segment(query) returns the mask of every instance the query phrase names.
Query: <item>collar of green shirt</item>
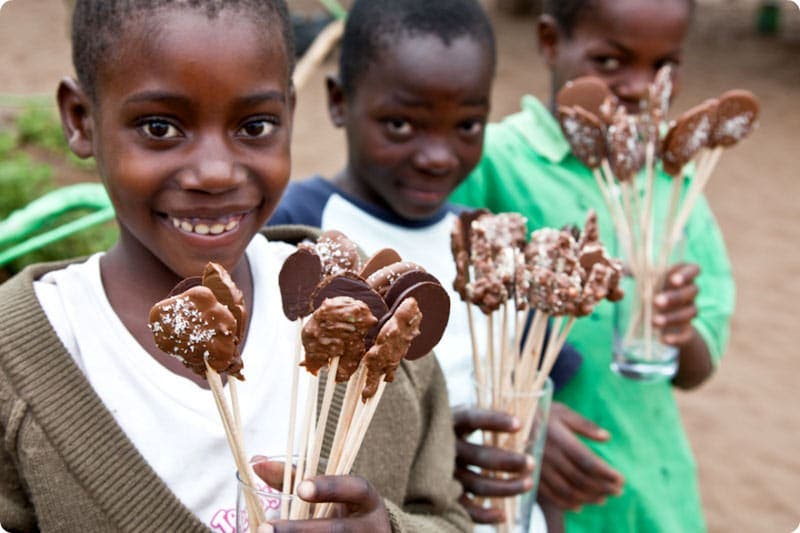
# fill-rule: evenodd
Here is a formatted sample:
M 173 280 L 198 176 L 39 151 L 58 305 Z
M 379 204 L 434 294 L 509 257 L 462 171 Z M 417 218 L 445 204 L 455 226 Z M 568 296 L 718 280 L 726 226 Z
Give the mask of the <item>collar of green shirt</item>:
M 563 135 L 559 124 L 548 108 L 536 98 L 530 95 L 525 95 L 521 102 L 522 111 L 511 116 L 506 119 L 507 124 L 527 141 L 536 152 L 554 163 L 561 163 L 570 154 L 570 147 Z

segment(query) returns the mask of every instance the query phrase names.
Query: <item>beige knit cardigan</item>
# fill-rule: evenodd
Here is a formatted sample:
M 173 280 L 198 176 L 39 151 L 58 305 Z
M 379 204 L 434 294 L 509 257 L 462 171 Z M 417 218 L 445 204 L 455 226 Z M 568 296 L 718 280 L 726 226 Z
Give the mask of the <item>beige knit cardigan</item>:
M 182 504 L 146 462 L 115 421 L 58 338 L 38 302 L 31 283 L 47 272 L 66 265 L 62 263 L 32 266 L 0 286 L 0 489 L 0 523 L 7 531 L 124 532 L 157 531 L 161 532 L 208 531 L 207 527 Z M 353 470 L 371 481 L 384 498 L 394 532 L 430 532 L 467 531 L 472 529 L 466 514 L 457 501 L 462 488 L 453 480 L 454 440 L 443 375 L 433 356 L 402 364 L 394 382 L 388 386 L 366 437 Z M 322 456 L 327 456 L 345 388 L 339 386 L 335 394 Z M 271 237 L 297 241 L 296 229 L 271 230 Z M 202 475 L 202 464 L 186 475 Z

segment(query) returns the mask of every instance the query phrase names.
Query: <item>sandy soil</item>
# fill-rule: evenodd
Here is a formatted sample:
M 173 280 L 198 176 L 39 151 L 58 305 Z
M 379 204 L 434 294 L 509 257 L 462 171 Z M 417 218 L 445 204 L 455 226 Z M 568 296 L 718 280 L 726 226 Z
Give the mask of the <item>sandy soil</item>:
M 800 397 L 797 384 L 800 369 L 795 302 L 800 301 L 800 220 L 797 203 L 800 198 L 800 176 L 791 156 L 797 152 L 800 121 L 800 12 L 785 1 L 783 37 L 764 38 L 754 35 L 754 6 L 745 0 L 723 0 L 702 4 L 687 50 L 685 85 L 675 108 L 681 110 L 730 88 L 745 87 L 760 96 L 764 108 L 761 127 L 751 140 L 725 155 L 707 194 L 728 242 L 738 287 L 737 310 L 733 320 L 731 344 L 722 366 L 708 385 L 679 397 L 698 462 L 709 528 L 714 532 L 745 531 L 789 532 L 800 522 Z M 0 93 L 52 93 L 57 79 L 71 71 L 63 0 L 13 0 L 0 13 Z M 532 19 L 493 12 L 499 35 L 500 62 L 492 116 L 498 118 L 517 109 L 521 94 L 546 95 L 546 75 L 534 47 Z M 342 136 L 329 125 L 324 106 L 321 70 L 299 94 L 294 150 L 294 176 L 335 172 L 343 162 Z

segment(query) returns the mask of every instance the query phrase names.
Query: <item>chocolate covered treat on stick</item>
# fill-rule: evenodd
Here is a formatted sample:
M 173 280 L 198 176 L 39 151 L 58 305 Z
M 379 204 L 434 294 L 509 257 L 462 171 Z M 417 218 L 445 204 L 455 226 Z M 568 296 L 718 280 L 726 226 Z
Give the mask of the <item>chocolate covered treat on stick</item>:
M 208 380 L 236 466 L 245 483 L 254 487 L 253 473 L 246 457 L 238 413 L 238 399 L 235 393 L 235 379 L 244 379 L 241 371 L 243 367 L 238 348 L 246 330 L 246 311 L 242 294 L 225 269 L 216 263 L 208 263 L 201 278 L 182 282 L 173 291 L 173 295 L 155 304 L 149 313 L 149 326 L 153 333 L 156 344 L 163 352 L 178 358 L 190 369 Z M 246 494 L 246 505 L 250 523 L 257 526 L 265 521 L 262 507 L 252 494 Z M 232 411 L 225 397 L 220 374 L 228 374 L 234 410 Z

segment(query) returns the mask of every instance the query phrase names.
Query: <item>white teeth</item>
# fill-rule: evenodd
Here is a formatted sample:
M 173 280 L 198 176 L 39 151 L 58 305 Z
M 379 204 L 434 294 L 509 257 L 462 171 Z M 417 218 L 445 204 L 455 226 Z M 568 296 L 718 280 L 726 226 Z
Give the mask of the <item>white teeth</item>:
M 225 232 L 230 231 L 238 227 L 240 221 L 239 217 L 234 218 L 225 224 L 220 222 L 211 224 L 201 223 L 193 224 L 190 220 L 177 218 L 173 217 L 169 217 L 174 227 L 187 232 L 191 232 L 202 235 L 219 235 Z

